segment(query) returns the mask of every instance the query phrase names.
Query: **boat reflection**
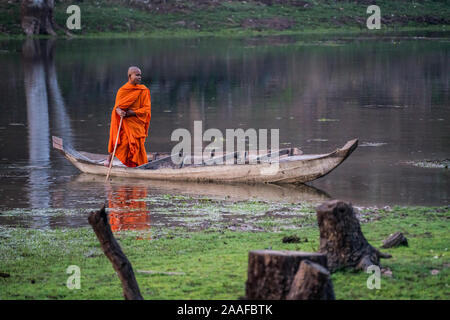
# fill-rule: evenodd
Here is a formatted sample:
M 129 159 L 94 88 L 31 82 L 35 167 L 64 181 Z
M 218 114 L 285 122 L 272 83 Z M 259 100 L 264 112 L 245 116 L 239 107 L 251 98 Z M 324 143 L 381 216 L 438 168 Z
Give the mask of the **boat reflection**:
M 128 186 L 128 188 L 143 188 L 150 194 L 175 194 L 212 197 L 217 198 L 226 198 L 232 200 L 254 200 L 276 201 L 297 203 L 300 202 L 307 202 L 320 203 L 331 199 L 330 195 L 323 191 L 314 187 L 305 184 L 295 185 L 253 184 L 248 184 L 238 183 L 234 184 L 200 183 L 193 182 L 148 180 L 143 180 L 115 177 L 110 181 L 111 186 Z M 94 189 L 96 184 L 100 185 L 104 184 L 104 177 L 82 173 L 73 180 L 70 184 L 82 184 L 91 183 Z
M 147 188 L 140 186 L 115 185 L 110 187 L 108 194 L 109 220 L 111 226 L 111 230 L 114 232 L 129 230 L 146 230 L 150 229 L 150 218 L 146 203 L 144 200 L 147 196 Z

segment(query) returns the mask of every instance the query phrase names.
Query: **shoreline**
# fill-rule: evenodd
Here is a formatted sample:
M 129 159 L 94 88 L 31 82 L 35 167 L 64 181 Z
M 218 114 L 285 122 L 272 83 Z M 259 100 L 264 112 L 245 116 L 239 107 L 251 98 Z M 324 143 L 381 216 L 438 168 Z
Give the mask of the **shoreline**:
M 279 231 L 294 224 L 304 215 L 314 215 L 316 207 L 324 202 L 335 199 L 339 199 L 351 203 L 357 212 L 361 222 L 368 222 L 375 217 L 386 211 L 417 210 L 450 210 L 450 205 L 446 204 L 432 205 L 396 205 L 390 204 L 364 205 L 352 200 L 333 197 L 322 191 L 311 187 L 306 187 L 300 190 L 296 189 L 260 188 L 254 187 L 247 190 L 235 185 L 225 185 L 223 190 L 207 190 L 208 186 L 202 186 L 197 189 L 185 192 L 161 193 L 145 193 L 145 197 L 126 197 L 119 203 L 109 196 L 106 200 L 107 206 L 107 213 L 111 216 L 123 216 L 124 227 L 128 228 L 127 220 L 134 221 L 133 225 L 135 229 L 151 229 L 159 234 L 175 228 L 182 227 L 192 231 L 201 231 L 214 225 L 218 228 L 226 228 L 233 224 L 235 230 L 270 231 Z M 101 202 L 88 200 L 90 207 L 46 208 L 7 208 L 0 210 L 0 227 L 13 228 L 21 228 L 39 230 L 51 230 L 61 228 L 75 229 L 87 227 L 87 214 L 98 209 L 95 205 L 101 206 Z M 149 222 L 145 218 L 135 219 L 139 216 L 146 216 Z M 272 228 L 264 228 L 268 224 Z
M 330 37 L 337 36 L 366 37 L 376 39 L 390 37 L 394 38 L 409 37 L 415 38 L 420 37 L 428 38 L 426 35 L 420 36 L 421 33 L 431 32 L 432 33 L 444 33 L 444 39 L 450 38 L 450 25 L 444 25 L 442 26 L 414 27 L 393 28 L 377 30 L 362 30 L 358 28 L 350 29 L 318 29 L 300 30 L 278 31 L 274 30 L 266 31 L 255 31 L 241 30 L 237 31 L 231 30 L 224 30 L 220 32 L 195 32 L 187 31 L 169 32 L 164 30 L 155 32 L 144 32 L 140 31 L 132 32 L 120 32 L 116 33 L 106 32 L 80 34 L 74 34 L 73 36 L 61 35 L 55 36 L 45 35 L 27 36 L 23 34 L 6 35 L 0 34 L 0 41 L 8 41 L 32 39 L 82 40 L 97 39 L 169 39 L 210 38 L 223 38 L 236 39 L 254 37 L 280 37 L 287 36 L 298 37 L 302 36 L 311 37 Z

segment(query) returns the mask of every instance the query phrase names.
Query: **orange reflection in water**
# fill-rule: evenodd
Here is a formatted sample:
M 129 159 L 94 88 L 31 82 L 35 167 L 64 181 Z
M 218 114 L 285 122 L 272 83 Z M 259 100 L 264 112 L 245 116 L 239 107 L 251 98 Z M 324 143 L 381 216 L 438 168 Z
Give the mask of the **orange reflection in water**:
M 147 210 L 146 202 L 142 200 L 147 197 L 147 189 L 142 187 L 132 186 L 121 186 L 109 192 L 109 221 L 113 232 L 128 230 L 145 230 L 150 229 L 150 221 L 149 210 Z

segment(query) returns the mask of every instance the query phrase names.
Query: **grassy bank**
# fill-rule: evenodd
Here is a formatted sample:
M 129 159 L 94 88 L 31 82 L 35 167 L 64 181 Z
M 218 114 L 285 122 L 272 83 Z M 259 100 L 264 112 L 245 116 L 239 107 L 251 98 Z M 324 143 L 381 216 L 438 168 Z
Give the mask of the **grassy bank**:
M 124 251 L 133 265 L 144 299 L 236 299 L 244 295 L 249 250 L 261 249 L 315 251 L 320 243 L 313 209 L 300 211 L 294 225 L 280 223 L 281 212 L 278 216 L 272 212 L 263 216 L 258 231 L 246 231 L 241 228 L 233 229 L 233 221 L 218 226 L 212 223 L 194 231 L 184 227 L 173 227 L 163 233 L 154 232 L 153 226 L 150 232 L 125 231 L 116 234 Z M 101 251 L 97 240 L 91 228 L 40 230 L 0 227 L 0 299 L 122 299 L 120 283 L 110 263 Z M 449 299 L 450 262 L 448 250 L 450 239 L 448 232 L 450 208 L 404 207 L 395 207 L 378 210 L 365 210 L 360 216 L 363 232 L 370 243 L 377 247 L 381 246 L 381 241 L 397 230 L 403 232 L 409 240 L 409 247 L 381 250 L 393 254 L 393 259 L 382 260 L 382 265 L 389 271 L 382 276 L 380 290 L 369 290 L 366 285 L 368 274 L 343 271 L 334 273 L 332 277 L 337 299 Z M 78 265 L 81 270 L 81 290 L 69 290 L 66 286 L 67 277 L 66 270 L 69 265 Z M 242 202 L 236 205 L 257 214 L 267 209 L 259 202 Z M 282 243 L 282 237 L 296 235 L 302 239 L 300 243 Z M 177 275 L 144 273 L 140 271 L 183 272 Z M 280 211 L 290 211 L 287 203 Z
M 367 30 L 366 21 L 369 16 L 366 12 L 368 4 L 354 2 L 342 2 L 314 0 L 304 1 L 167 1 L 166 4 L 140 5 L 138 1 L 134 6 L 125 5 L 122 1 L 97 0 L 78 3 L 81 10 L 81 21 L 82 29 L 73 31 L 76 36 L 89 37 L 155 36 L 159 37 L 212 35 L 235 36 L 281 34 L 316 33 L 349 32 L 391 33 L 396 31 L 419 30 L 447 30 L 450 23 L 450 9 L 446 1 L 376 1 L 381 10 L 382 26 L 381 30 Z M 23 37 L 20 25 L 20 7 L 18 1 L 0 3 L 0 37 Z M 73 2 L 63 1 L 56 3 L 54 16 L 58 25 L 65 27 L 68 16 L 66 9 Z M 62 29 L 57 32 L 63 34 Z

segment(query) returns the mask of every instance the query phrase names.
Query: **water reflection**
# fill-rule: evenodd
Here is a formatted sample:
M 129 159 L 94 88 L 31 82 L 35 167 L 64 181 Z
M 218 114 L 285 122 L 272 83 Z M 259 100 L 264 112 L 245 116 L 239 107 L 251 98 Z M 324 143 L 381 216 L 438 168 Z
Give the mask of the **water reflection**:
M 70 144 L 73 144 L 71 123 L 70 122 L 70 118 L 65 105 L 59 86 L 57 74 L 56 69 L 54 62 L 53 55 L 54 39 L 50 39 L 48 43 L 50 44 L 52 49 L 49 52 L 49 59 L 47 59 L 47 78 L 48 90 L 50 94 L 50 103 L 53 115 L 52 120 L 52 131 L 56 134 L 61 137 Z
M 252 199 L 266 201 L 279 201 L 295 203 L 310 202 L 320 203 L 331 199 L 332 197 L 324 191 L 308 185 L 287 185 L 259 184 L 225 183 L 221 184 L 213 183 L 188 182 L 178 181 L 143 180 L 127 178 L 115 177 L 108 186 L 109 199 L 114 198 L 113 190 L 126 190 L 128 187 L 128 193 L 136 194 L 135 199 L 139 200 L 148 196 L 160 194 L 178 194 L 197 197 L 207 197 L 232 200 L 230 201 Z M 82 173 L 70 182 L 70 189 L 82 190 L 89 186 L 91 191 L 104 186 L 104 177 Z M 140 190 L 138 192 L 129 190 Z M 139 198 L 140 194 L 144 195 Z
M 129 230 L 146 230 L 150 229 L 150 212 L 147 208 L 146 202 L 144 200 L 147 196 L 147 190 L 145 187 L 139 186 L 119 185 L 121 186 L 111 186 L 108 195 L 109 221 L 113 232 Z
M 52 39 L 47 40 L 27 39 L 22 46 L 22 53 L 24 72 L 24 86 L 26 99 L 28 131 L 28 142 L 29 156 L 28 167 L 29 171 L 28 186 L 29 208 L 46 208 L 51 207 L 51 203 L 50 142 L 50 116 L 49 112 L 51 104 L 53 126 L 55 131 L 69 141 L 72 140 L 70 122 L 59 87 L 53 57 L 54 46 L 56 40 Z M 50 223 L 44 221 L 46 217 L 39 217 L 38 225 Z
M 45 61 L 47 54 L 47 47 L 40 45 L 39 40 L 29 39 L 23 43 L 22 52 L 23 52 L 24 80 L 27 108 L 28 132 L 29 164 L 29 197 L 30 207 L 35 208 L 46 208 L 50 206 L 49 189 L 50 182 L 48 169 L 50 164 L 50 144 L 48 99 L 47 94 Z

